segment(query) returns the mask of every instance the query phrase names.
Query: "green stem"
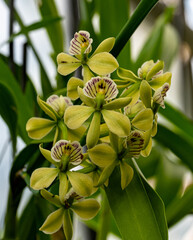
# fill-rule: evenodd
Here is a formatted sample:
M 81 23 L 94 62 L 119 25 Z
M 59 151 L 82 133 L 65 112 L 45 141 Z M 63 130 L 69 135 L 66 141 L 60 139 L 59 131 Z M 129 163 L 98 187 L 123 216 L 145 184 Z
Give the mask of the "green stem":
M 101 189 L 102 197 L 101 206 L 100 223 L 98 231 L 96 240 L 106 240 L 107 238 L 108 233 L 109 231 L 110 215 L 110 209 L 109 205 L 105 191 Z
M 154 6 L 159 0 L 141 0 L 135 11 L 128 21 L 127 21 L 125 25 L 120 32 L 117 37 L 116 40 L 114 47 L 111 52 L 115 57 L 117 57 L 128 41 L 137 28 L 151 10 Z
M 16 215 L 19 203 L 21 198 L 21 194 L 19 194 L 15 199 L 12 192 L 11 189 L 9 192 L 7 208 L 7 211 L 5 219 L 5 229 L 4 236 L 3 240 L 12 240 L 16 239 L 16 233 L 17 235 L 16 228 Z

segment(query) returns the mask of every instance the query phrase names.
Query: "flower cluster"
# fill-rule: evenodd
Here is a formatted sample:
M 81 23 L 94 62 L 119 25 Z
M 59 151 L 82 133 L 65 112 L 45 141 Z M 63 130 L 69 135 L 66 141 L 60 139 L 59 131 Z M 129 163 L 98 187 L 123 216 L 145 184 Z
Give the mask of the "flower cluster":
M 92 54 L 92 40 L 89 33 L 85 31 L 78 31 L 74 36 L 70 44 L 69 54 L 61 53 L 57 56 L 58 72 L 64 76 L 73 73 L 77 68 L 82 67 L 82 79 L 71 77 L 67 84 L 67 96 L 52 95 L 44 102 L 39 96 L 37 100 L 40 107 L 49 119 L 33 117 L 27 122 L 26 129 L 31 139 L 51 139 L 53 145 L 51 149 L 46 149 L 40 143 L 40 150 L 42 154 L 50 163 L 50 167 L 40 167 L 31 174 L 30 185 L 34 190 L 40 190 L 41 195 L 48 201 L 55 205 L 58 209 L 49 215 L 39 230 L 52 235 L 62 227 L 67 240 L 71 239 L 73 233 L 70 209 L 84 219 L 90 219 L 99 212 L 100 204 L 90 196 L 101 186 L 107 187 L 109 178 L 115 168 L 119 166 L 121 175 L 120 186 L 124 190 L 132 180 L 134 172 L 132 168 L 128 163 L 128 158 L 137 158 L 141 155 L 146 157 L 150 154 L 152 146 L 152 137 L 157 133 L 157 112 L 160 106 L 164 108 L 164 98 L 171 84 L 171 73 L 163 73 L 164 63 L 160 61 L 155 62 L 151 60 L 144 63 L 138 70 L 138 76 L 129 70 L 121 68 L 110 52 L 115 42 L 115 38 L 108 38 L 99 45 Z M 111 79 L 110 74 L 116 70 L 119 79 Z M 81 105 L 74 105 L 74 100 L 80 98 Z M 82 148 L 85 144 L 86 148 Z

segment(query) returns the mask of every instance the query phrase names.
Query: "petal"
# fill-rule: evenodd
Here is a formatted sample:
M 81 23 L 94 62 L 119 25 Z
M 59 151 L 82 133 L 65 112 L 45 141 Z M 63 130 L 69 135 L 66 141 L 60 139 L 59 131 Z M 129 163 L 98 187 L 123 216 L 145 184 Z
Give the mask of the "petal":
M 154 102 L 158 104 L 163 108 L 165 108 L 164 99 L 164 98 L 166 95 L 166 93 L 169 89 L 169 84 L 167 83 L 165 83 L 162 87 L 156 90 L 153 97 L 153 102 Z
M 150 81 L 149 82 L 150 86 L 155 90 L 156 90 L 164 85 L 164 83 L 169 83 L 167 84 L 171 85 L 171 80 L 172 74 L 169 72 L 167 72 L 157 77 Z
M 139 129 L 140 130 L 146 131 L 152 128 L 153 123 L 153 119 L 154 115 L 152 110 L 150 109 L 145 109 L 143 110 L 138 113 L 137 114 L 132 121 L 133 122 L 131 122 L 134 127 Z
M 70 45 L 69 53 L 72 55 L 80 55 L 84 53 L 90 53 L 92 49 L 91 45 L 93 41 L 90 37 L 90 33 L 86 31 L 79 31 L 74 34 L 74 38 L 71 40 Z
M 72 240 L 73 231 L 72 222 L 69 210 L 65 210 L 63 214 L 63 229 L 65 237 L 66 240 Z
M 117 61 L 110 53 L 104 52 L 102 53 L 98 53 L 96 54 L 88 60 L 87 64 L 92 71 L 100 75 L 105 75 L 111 73 L 116 70 L 119 65 Z
M 93 182 L 90 176 L 86 175 L 87 174 L 80 173 L 73 171 L 68 171 L 67 174 L 70 182 L 74 190 L 78 195 L 83 196 L 89 196 L 91 194 L 93 187 Z
M 84 94 L 83 89 L 79 87 L 78 87 L 77 91 L 78 89 L 78 94 L 82 102 L 88 106 L 93 107 L 95 106 L 95 102 L 94 99 L 91 98 Z
M 126 97 L 124 98 L 119 98 L 112 101 L 104 105 L 103 104 L 103 109 L 111 110 L 115 109 L 119 109 L 124 107 L 130 103 L 132 99 L 131 97 Z
M 42 154 L 48 161 L 56 166 L 58 166 L 58 162 L 56 162 L 56 161 L 52 159 L 51 155 L 51 151 L 48 150 L 43 148 L 41 143 L 39 146 L 40 151 Z
M 33 117 L 29 119 L 26 125 L 26 131 L 27 131 L 30 138 L 35 139 L 41 139 L 49 133 L 55 126 L 56 124 L 57 123 L 51 120 L 41 118 Z
M 68 182 L 67 175 L 65 173 L 61 172 L 59 174 L 59 197 L 61 202 L 63 203 L 65 199 L 65 195 L 67 194 L 68 190 Z
M 140 80 L 140 78 L 135 75 L 132 71 L 122 68 L 119 67 L 117 70 L 117 75 L 122 79 L 128 80 L 126 81 L 124 82 L 135 82 Z
M 37 100 L 38 104 L 43 111 L 54 120 L 57 121 L 57 118 L 59 118 L 59 116 L 57 112 L 46 102 L 42 100 L 39 96 L 37 96 Z
M 115 38 L 113 37 L 109 37 L 111 38 L 108 38 L 102 41 L 99 45 L 95 51 L 92 56 L 96 55 L 97 53 L 104 52 L 110 52 L 112 49 L 115 43 Z
M 59 96 L 55 95 L 51 95 L 47 100 L 46 102 L 53 108 L 60 118 L 63 118 L 65 110 L 66 110 L 66 108 L 73 105 L 70 99 L 70 98 L 62 96 L 62 95 Z
M 65 110 L 64 120 L 66 124 L 69 128 L 74 129 L 79 128 L 91 115 L 95 110 L 94 108 L 85 106 L 72 106 L 68 108 L 67 108 L 66 112 Z
M 96 216 L 100 208 L 100 206 L 97 200 L 93 199 L 84 199 L 86 200 L 81 200 L 83 201 L 73 203 L 72 207 L 71 208 L 79 217 L 85 220 L 87 220 L 91 219 Z
M 116 85 L 113 81 L 113 80 L 107 77 L 101 77 L 97 76 L 99 77 L 94 77 L 89 81 L 88 81 L 83 89 L 83 93 L 90 98 L 96 99 L 98 93 L 105 95 L 105 100 L 109 100 L 114 98 L 117 96 L 118 92 L 117 86 Z
M 108 145 L 103 143 L 104 144 L 99 144 L 94 147 L 93 148 L 88 150 L 88 153 L 90 158 L 93 163 L 100 167 L 107 167 L 105 166 L 109 165 L 117 159 L 117 155 L 116 153 L 111 146 Z
M 52 234 L 56 232 L 62 227 L 63 219 L 64 210 L 63 208 L 59 208 L 59 209 L 50 214 L 47 218 L 43 224 L 40 228 L 39 230 L 42 231 L 47 234 Z
M 78 78 L 73 77 L 71 78 L 70 78 L 67 84 L 67 96 L 73 100 L 75 100 L 79 97 L 78 94 L 77 88 L 80 87 L 84 87 L 83 81 L 82 80 Z
M 84 64 L 83 67 L 82 71 L 83 81 L 84 79 L 84 83 L 85 85 L 87 81 L 88 82 L 92 77 L 94 77 L 93 73 L 92 72 L 86 64 Z
M 99 139 L 100 131 L 101 112 L 97 111 L 96 112 L 95 111 L 90 125 L 89 128 L 86 139 L 86 143 L 88 148 L 89 149 L 95 146 L 97 143 Z
M 152 90 L 149 84 L 146 80 L 142 80 L 140 87 L 140 97 L 142 101 L 147 108 L 151 108 L 151 102 L 152 94 Z
M 122 92 L 121 97 L 130 97 L 132 98 L 132 102 L 131 100 L 130 105 L 132 105 L 136 103 L 139 99 L 139 93 L 140 83 L 142 82 L 137 83 L 133 84 L 128 87 Z
M 73 57 L 69 55 L 64 53 L 59 53 L 57 57 L 58 69 L 57 69 L 60 74 L 65 76 L 73 72 L 80 66 L 81 66 L 81 62 L 78 59 Z
M 134 173 L 134 172 L 131 166 L 129 166 L 126 162 L 122 161 L 121 163 L 120 161 L 121 178 L 121 187 L 123 191 L 128 185 L 131 181 L 133 177 Z
M 46 191 L 48 190 L 42 189 L 40 192 L 40 193 L 43 197 L 44 198 L 51 203 L 58 207 L 62 207 L 63 206 L 60 200 L 58 195 L 55 195 L 50 192 Z
M 54 161 L 59 162 L 60 162 L 62 157 L 65 153 L 66 150 L 65 147 L 66 146 L 69 144 L 69 141 L 65 140 L 59 140 L 59 141 L 55 143 L 56 144 L 52 147 L 51 152 L 51 156 L 53 160 L 54 158 Z
M 119 136 L 120 137 L 125 137 L 129 135 L 131 126 L 130 123 L 130 121 L 128 117 L 118 112 L 103 109 L 102 112 L 103 117 L 110 131 Z
M 34 190 L 38 190 L 49 187 L 50 186 L 57 176 L 59 172 L 59 169 L 55 168 L 43 168 L 43 167 L 35 170 L 32 174 L 30 180 L 30 187 L 34 189 Z

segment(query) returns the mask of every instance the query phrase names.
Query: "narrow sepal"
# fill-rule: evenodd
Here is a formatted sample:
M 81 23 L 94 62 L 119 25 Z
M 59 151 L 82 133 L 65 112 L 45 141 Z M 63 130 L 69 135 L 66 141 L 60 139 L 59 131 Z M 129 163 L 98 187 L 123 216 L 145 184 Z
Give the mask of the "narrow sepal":
M 68 170 L 67 175 L 72 186 L 74 190 L 78 195 L 83 196 L 89 196 L 91 194 L 93 186 L 93 182 L 90 176 L 86 175 L 87 174 L 80 173 L 73 171 L 69 171 Z
M 59 209 L 50 214 L 47 218 L 43 224 L 40 228 L 40 231 L 42 231 L 47 234 L 52 234 L 58 231 L 62 226 L 63 220 L 63 216 L 64 210 L 63 208 L 59 208 Z
M 95 110 L 94 109 L 94 108 L 86 106 L 72 106 L 68 108 L 67 108 L 66 112 L 65 110 L 64 120 L 66 124 L 69 128 L 74 129 L 79 128 L 91 115 Z
M 105 167 L 109 165 L 116 160 L 117 156 L 116 152 L 114 151 L 112 147 L 104 143 L 97 145 L 91 149 L 88 150 L 88 153 L 90 158 L 93 163 L 100 167 Z
M 57 69 L 60 74 L 65 76 L 73 72 L 80 66 L 81 66 L 81 64 L 80 60 L 69 55 L 64 53 L 59 53 L 57 57 L 58 69 Z
M 129 135 L 131 126 L 130 123 L 130 121 L 128 117 L 120 113 L 115 111 L 107 110 L 103 109 L 102 112 L 103 117 L 110 131 L 116 134 L 121 137 L 125 137 Z
M 119 65 L 117 61 L 111 54 L 106 52 L 101 52 L 103 53 L 98 53 L 93 56 L 88 60 L 87 64 L 91 70 L 99 75 L 105 75 L 111 73 L 116 70 Z
M 117 163 L 115 160 L 113 163 L 105 167 L 101 173 L 101 174 L 100 176 L 97 184 L 96 187 L 98 187 L 105 183 L 108 179 L 112 173 L 114 169 L 117 164 Z
M 65 173 L 61 172 L 59 174 L 59 197 L 61 202 L 63 203 L 65 199 L 65 195 L 67 194 L 68 190 L 68 182 L 67 175 Z
M 84 199 L 86 200 L 81 200 L 83 201 L 73 203 L 72 207 L 71 208 L 79 217 L 85 220 L 87 220 L 91 219 L 96 216 L 100 208 L 99 202 L 94 199 Z
M 144 80 L 141 82 L 140 89 L 140 97 L 142 101 L 147 108 L 151 108 L 151 104 L 152 92 L 151 88 L 149 84 L 146 80 Z
M 72 239 L 73 231 L 72 222 L 70 212 L 69 210 L 64 210 L 63 215 L 63 229 L 65 237 L 66 240 L 70 240 Z
M 53 204 L 57 207 L 62 207 L 62 204 L 60 200 L 58 195 L 55 195 L 50 192 L 46 191 L 48 190 L 43 189 L 39 191 L 41 192 L 40 193 L 42 196 L 44 198 L 48 201 Z
M 94 112 L 93 119 L 92 117 L 91 123 L 89 127 L 88 134 L 87 132 L 86 142 L 88 149 L 89 149 L 95 146 L 97 143 L 99 139 L 100 132 L 100 128 L 101 114 L 99 111 L 95 111 L 97 112 Z
M 51 155 L 51 151 L 48 150 L 43 148 L 41 143 L 39 146 L 39 148 L 41 153 L 46 159 L 47 160 L 51 163 L 57 166 L 58 166 L 58 162 L 56 162 L 56 161 L 52 159 Z
M 121 188 L 124 190 L 128 185 L 131 181 L 133 177 L 134 173 L 134 172 L 131 166 L 129 166 L 126 162 L 122 161 L 120 163 L 121 179 Z
M 103 105 L 103 109 L 111 110 L 123 108 L 124 107 L 130 103 L 132 99 L 131 97 L 127 97 L 123 98 L 119 98 L 112 101 L 108 103 Z
M 52 129 L 56 126 L 56 122 L 48 119 L 41 118 L 35 117 L 33 117 L 29 119 L 26 125 L 26 131 L 27 131 L 30 138 L 35 139 L 41 139 L 49 133 L 50 133 Z
M 161 87 L 166 83 L 168 83 L 170 87 L 171 83 L 171 79 L 172 75 L 170 72 L 167 72 L 163 74 L 154 78 L 153 80 L 149 81 L 150 86 L 155 90 L 156 90 Z
M 34 190 L 38 190 L 49 187 L 55 179 L 57 176 L 59 172 L 59 169 L 55 168 L 43 168 L 43 167 L 35 170 L 32 174 L 30 180 L 30 185 Z
M 132 71 L 119 67 L 117 70 L 117 75 L 122 79 L 128 80 L 125 82 L 135 82 L 140 80 L 140 78 L 135 75 Z
M 46 102 L 42 100 L 39 96 L 37 96 L 37 100 L 38 104 L 43 111 L 51 118 L 55 121 L 57 121 L 57 120 L 59 117 L 58 113 L 51 107 L 53 106 L 51 106 Z
M 95 106 L 95 102 L 94 99 L 91 98 L 85 95 L 82 88 L 78 87 L 77 89 L 78 91 L 78 95 L 80 98 L 82 102 L 88 106 L 93 107 Z

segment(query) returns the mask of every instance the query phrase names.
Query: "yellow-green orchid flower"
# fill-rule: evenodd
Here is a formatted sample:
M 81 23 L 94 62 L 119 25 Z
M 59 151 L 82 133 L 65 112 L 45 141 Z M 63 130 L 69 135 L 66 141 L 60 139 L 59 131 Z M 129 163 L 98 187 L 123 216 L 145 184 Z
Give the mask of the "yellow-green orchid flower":
M 132 100 L 131 104 L 134 104 L 139 98 L 140 97 L 141 99 L 141 83 L 145 81 L 151 88 L 155 91 L 166 83 L 171 84 L 171 78 L 172 74 L 169 72 L 163 73 L 164 64 L 163 61 L 158 61 L 154 63 L 154 62 L 155 61 L 151 60 L 146 62 L 138 69 L 138 76 L 137 76 L 131 71 L 126 69 L 120 68 L 117 71 L 118 76 L 123 80 L 116 80 L 114 81 L 118 84 L 118 88 L 126 88 L 123 92 L 121 96 L 125 97 L 126 96 L 131 96 Z
M 72 238 L 73 233 L 72 222 L 70 212 L 70 210 L 77 214 L 80 218 L 85 220 L 89 220 L 96 216 L 100 208 L 100 206 L 96 199 L 85 199 L 81 197 L 72 189 L 69 192 L 65 197 L 61 200 L 58 195 L 54 195 L 46 190 L 42 189 L 44 190 L 41 190 L 41 194 L 46 200 L 55 205 L 58 209 L 49 215 L 43 224 L 40 228 L 40 230 L 47 234 L 52 234 L 60 230 L 62 226 L 65 237 L 66 240 L 71 240 Z
M 88 148 L 92 148 L 97 143 L 99 138 L 101 118 L 102 116 L 107 125 L 110 131 L 122 137 L 128 136 L 130 131 L 130 122 L 128 118 L 120 112 L 114 111 L 128 105 L 131 100 L 129 97 L 115 99 L 118 93 L 116 85 L 110 78 L 106 77 L 95 77 L 88 81 L 83 89 L 79 88 L 78 89 L 79 96 L 80 98 L 86 106 L 73 106 L 69 107 L 65 113 L 64 120 L 66 125 L 71 129 L 75 129 L 81 126 L 88 118 L 92 116 L 92 119 L 89 128 L 86 141 Z
M 118 66 L 119 66 L 117 61 L 109 52 L 112 48 L 114 44 L 114 38 L 110 38 L 105 40 L 102 42 L 91 56 L 92 57 L 88 57 L 88 55 L 91 51 L 92 47 L 91 48 L 92 39 L 90 38 L 90 34 L 86 31 L 80 31 L 75 33 L 74 38 L 71 40 L 69 52 L 71 55 L 65 54 L 67 53 L 60 53 L 57 57 L 58 68 L 58 72 L 62 75 L 67 75 L 73 72 L 79 67 L 82 65 L 83 69 L 88 72 L 90 70 L 99 75 L 105 75 L 111 73 L 116 70 Z M 87 81 L 89 80 L 88 78 Z
M 64 113 L 68 107 L 73 105 L 70 99 L 70 98 L 62 96 L 52 95 L 47 99 L 47 101 L 46 102 L 42 100 L 38 95 L 37 100 L 37 101 L 42 110 L 52 119 L 46 119 L 38 117 L 33 117 L 29 119 L 26 125 L 26 129 L 30 138 L 35 139 L 41 139 L 47 135 L 55 128 L 55 134 L 53 144 L 57 141 L 58 138 L 61 138 L 73 140 L 79 140 L 79 139 L 84 132 L 86 130 L 82 127 L 73 131 L 65 126 L 63 119 L 64 115 Z
M 71 142 L 64 140 L 60 140 L 52 147 L 51 152 L 47 150 L 40 147 L 41 152 L 46 158 L 49 161 L 57 167 L 55 168 L 48 168 L 44 167 L 37 169 L 32 173 L 30 181 L 30 185 L 33 189 L 38 190 L 49 187 L 56 178 L 59 177 L 59 195 L 61 199 L 65 196 L 69 188 L 69 182 L 78 194 L 82 196 L 89 196 L 91 192 L 93 187 L 93 183 L 91 178 L 87 175 L 82 173 L 74 172 L 76 171 L 71 171 L 72 168 L 82 163 L 83 158 L 82 149 L 80 145 L 77 141 Z

